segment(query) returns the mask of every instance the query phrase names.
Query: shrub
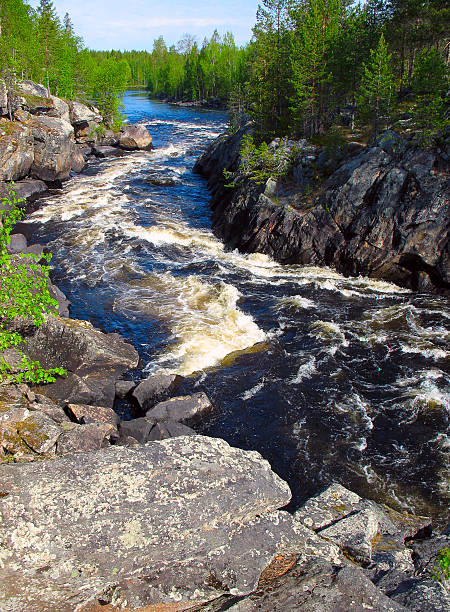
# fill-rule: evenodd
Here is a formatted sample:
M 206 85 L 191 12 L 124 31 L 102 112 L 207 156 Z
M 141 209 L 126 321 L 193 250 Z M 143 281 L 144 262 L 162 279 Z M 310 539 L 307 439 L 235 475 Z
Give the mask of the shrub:
M 46 313 L 56 314 L 58 303 L 50 295 L 48 288 L 49 267 L 38 263 L 42 258 L 48 262 L 52 259 L 50 254 L 39 256 L 32 254 L 21 254 L 13 257 L 7 252 L 11 231 L 24 212 L 19 206 L 22 200 L 16 198 L 14 191 L 10 190 L 8 195 L 2 199 L 3 209 L 0 213 L 0 380 L 11 382 L 54 382 L 56 374 L 63 374 L 67 372 L 61 368 L 43 369 L 38 361 L 31 361 L 20 348 L 26 341 L 19 330 L 22 323 L 29 322 L 38 327 L 44 322 Z M 14 369 L 4 356 L 4 352 L 10 348 L 15 348 L 21 361 Z
M 434 571 L 433 578 L 436 580 L 450 580 L 450 547 L 445 547 L 439 551 L 438 555 L 437 560 L 438 565 L 434 567 Z

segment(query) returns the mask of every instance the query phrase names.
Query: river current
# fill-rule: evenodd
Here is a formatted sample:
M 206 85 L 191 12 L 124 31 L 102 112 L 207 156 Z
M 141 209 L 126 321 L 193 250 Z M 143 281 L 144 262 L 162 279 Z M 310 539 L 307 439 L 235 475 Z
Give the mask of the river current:
M 211 140 L 226 129 L 226 115 L 220 112 L 175 107 L 149 100 L 143 92 L 130 92 L 123 99 L 128 120 L 145 124 L 153 137 L 155 150 L 92 162 L 84 173 L 67 181 L 61 191 L 51 193 L 40 201 L 41 207 L 26 219 L 26 231 L 53 252 L 52 277 L 71 300 L 71 317 L 87 319 L 104 331 L 116 331 L 126 337 L 140 353 L 143 371 L 134 373 L 136 378 L 160 371 L 186 375 L 180 394 L 204 389 L 216 408 L 199 429 L 200 433 L 221 437 L 237 447 L 259 451 L 293 490 L 292 509 L 336 480 L 358 493 L 409 511 L 432 515 L 443 523 L 448 505 L 448 424 L 450 405 L 449 344 L 450 312 L 447 298 L 415 294 L 389 283 L 366 278 L 346 278 L 327 268 L 280 265 L 262 254 L 245 255 L 228 251 L 210 230 L 209 196 L 204 180 L 191 171 L 196 159 Z

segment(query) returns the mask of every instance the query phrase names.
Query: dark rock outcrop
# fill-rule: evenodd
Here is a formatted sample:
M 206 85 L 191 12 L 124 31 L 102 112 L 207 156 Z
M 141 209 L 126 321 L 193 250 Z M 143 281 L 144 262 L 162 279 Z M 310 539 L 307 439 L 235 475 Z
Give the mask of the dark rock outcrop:
M 74 132 L 71 124 L 59 118 L 46 116 L 36 116 L 30 123 L 34 139 L 34 160 L 31 169 L 31 174 L 37 178 L 46 181 L 54 181 L 67 179 L 70 175 L 72 156 L 74 148 Z
M 304 156 L 302 182 L 311 168 L 328 175 L 311 193 L 305 193 L 292 181 L 285 180 L 275 196 L 267 187 L 242 178 L 234 189 L 224 187 L 223 169 L 234 171 L 238 170 L 240 141 L 248 127 L 233 135 L 219 137 L 196 163 L 196 170 L 206 176 L 212 193 L 213 229 L 232 248 L 237 248 L 244 252 L 263 252 L 283 263 L 327 265 L 346 275 L 363 275 L 384 279 L 415 290 L 440 292 L 450 290 L 448 194 L 450 190 L 448 164 L 441 153 L 419 149 L 390 134 L 381 137 L 376 145 L 361 150 L 347 147 L 330 175 L 325 162 L 318 153 Z

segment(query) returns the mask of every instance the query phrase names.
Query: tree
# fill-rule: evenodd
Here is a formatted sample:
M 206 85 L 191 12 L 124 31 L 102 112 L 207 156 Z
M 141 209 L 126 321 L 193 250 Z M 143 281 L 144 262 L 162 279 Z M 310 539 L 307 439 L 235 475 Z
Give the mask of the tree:
M 51 0 L 41 0 L 37 12 L 38 17 L 37 22 L 37 31 L 38 39 L 41 45 L 44 63 L 45 78 L 48 98 L 51 94 L 50 81 L 50 74 L 54 67 L 57 51 L 58 36 L 61 28 L 56 12 L 55 8 Z
M 381 36 L 376 50 L 371 50 L 371 59 L 370 63 L 364 65 L 364 72 L 361 84 L 361 89 L 357 101 L 360 113 L 363 119 L 368 119 L 373 125 L 374 136 L 378 135 L 379 129 L 381 124 L 389 122 L 393 104 L 394 88 L 394 78 L 391 65 L 391 55 L 388 51 L 386 43 L 383 35 Z
M 120 103 L 119 96 L 124 93 L 131 77 L 131 72 L 127 61 L 123 59 L 117 62 L 113 57 L 102 61 L 95 73 L 95 81 L 94 99 L 107 124 L 114 125 L 120 121 Z
M 328 77 L 327 62 L 330 46 L 338 31 L 342 8 L 340 0 L 309 0 L 308 4 L 293 12 L 296 24 L 295 40 L 291 57 L 292 71 L 293 75 L 291 81 L 295 91 L 292 101 L 292 109 L 298 125 L 302 125 L 304 133 L 310 137 L 322 131 L 324 122 L 329 114 L 328 101 Z

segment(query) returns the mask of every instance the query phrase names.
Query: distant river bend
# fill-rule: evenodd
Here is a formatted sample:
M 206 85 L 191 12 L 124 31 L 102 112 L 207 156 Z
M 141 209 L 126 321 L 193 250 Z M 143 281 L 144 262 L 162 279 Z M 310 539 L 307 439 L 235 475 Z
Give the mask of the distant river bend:
M 329 269 L 280 265 L 263 255 L 228 252 L 211 231 L 206 181 L 191 172 L 196 159 L 210 141 L 227 127 L 224 113 L 173 107 L 148 100 L 143 92 L 128 92 L 123 101 L 129 121 L 145 123 L 153 137 L 155 150 L 93 163 L 84 174 L 69 180 L 61 191 L 44 198 L 43 206 L 26 220 L 34 239 L 47 244 L 53 254 L 54 279 L 72 302 L 71 316 L 90 320 L 104 331 L 117 331 L 129 339 L 140 353 L 146 374 L 164 370 L 188 376 L 180 392 L 204 389 L 217 408 L 202 426 L 202 433 L 222 437 L 235 446 L 259 451 L 291 486 L 294 507 L 335 480 L 362 494 L 398 507 L 443 519 L 448 502 L 449 326 L 450 315 L 447 298 L 416 294 L 384 282 L 366 278 L 345 278 Z

